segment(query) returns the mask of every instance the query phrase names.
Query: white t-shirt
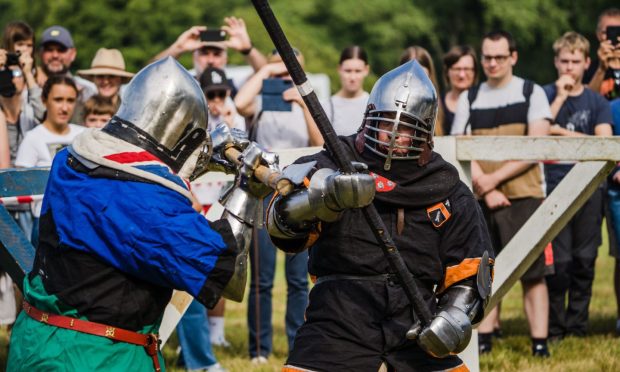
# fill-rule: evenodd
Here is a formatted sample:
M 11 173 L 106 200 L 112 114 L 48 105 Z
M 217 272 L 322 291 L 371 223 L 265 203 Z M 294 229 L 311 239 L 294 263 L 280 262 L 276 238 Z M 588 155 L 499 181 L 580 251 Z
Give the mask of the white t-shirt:
M 272 151 L 280 149 L 299 148 L 309 146 L 309 136 L 306 122 L 304 116 L 303 110 L 297 103 L 292 103 L 292 111 L 263 111 L 261 114 L 262 106 L 262 98 L 260 94 L 256 98 L 256 113 L 261 116 L 256 124 L 256 142 L 267 150 Z
M 38 126 L 26 133 L 25 137 L 19 147 L 15 162 L 16 167 L 48 167 L 52 165 L 53 158 L 58 151 L 70 144 L 76 136 L 82 132 L 85 128 L 74 124 L 69 124 L 69 132 L 63 135 L 59 135 L 51 132 L 43 125 Z
M 330 120 L 337 135 L 347 136 L 355 133 L 362 123 L 367 104 L 368 103 L 369 93 L 365 92 L 359 97 L 353 98 L 345 98 L 334 95 L 328 101 L 322 102 L 322 104 L 327 116 Z
M 52 165 L 53 158 L 58 151 L 70 144 L 77 135 L 84 131 L 84 127 L 72 124 L 69 124 L 69 133 L 62 135 L 55 134 L 51 132 L 43 125 L 39 125 L 33 129 L 27 132 L 18 150 L 15 162 L 15 166 L 20 167 L 48 167 Z M 39 218 L 41 209 L 41 201 L 33 204 L 33 216 Z
M 482 109 L 503 107 L 509 105 L 526 101 L 523 92 L 524 79 L 514 76 L 510 82 L 504 86 L 499 88 L 491 88 L 486 82 L 481 84 L 476 98 L 472 105 L 472 109 Z M 548 119 L 552 117 L 549 104 L 543 89 L 539 85 L 535 84 L 530 98 L 530 102 L 527 117 L 529 123 L 544 119 Z M 451 130 L 451 134 L 456 135 L 463 134 L 467 123 L 469 119 L 470 104 L 468 98 L 468 91 L 463 91 L 459 97 L 453 125 Z M 466 133 L 470 133 L 469 127 Z

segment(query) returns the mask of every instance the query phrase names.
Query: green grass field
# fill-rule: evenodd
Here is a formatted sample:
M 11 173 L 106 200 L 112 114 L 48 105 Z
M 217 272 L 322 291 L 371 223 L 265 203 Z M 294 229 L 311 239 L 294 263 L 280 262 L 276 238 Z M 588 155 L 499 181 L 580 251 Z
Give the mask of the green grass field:
M 494 343 L 494 348 L 492 354 L 481 357 L 481 371 L 576 371 L 580 372 L 599 371 L 620 371 L 620 340 L 614 337 L 616 307 L 613 289 L 613 259 L 608 256 L 608 250 L 606 240 L 601 247 L 596 265 L 596 274 L 593 297 L 590 309 L 590 336 L 581 339 L 569 338 L 557 344 L 550 344 L 552 357 L 546 360 L 535 359 L 530 356 L 530 343 L 527 324 L 522 307 L 520 284 L 509 292 L 502 305 L 502 326 L 504 338 Z M 230 348 L 216 348 L 215 352 L 220 362 L 231 372 L 244 371 L 266 372 L 280 370 L 286 358 L 287 346 L 284 328 L 284 318 L 286 287 L 282 269 L 282 255 L 280 255 L 276 283 L 274 290 L 273 322 L 274 326 L 274 352 L 267 365 L 255 366 L 250 364 L 247 352 L 246 303 L 227 302 L 226 329 L 226 337 L 232 344 Z M 183 371 L 173 367 L 176 363 L 177 340 L 174 336 L 163 350 L 168 371 Z M 0 370 L 5 370 L 7 336 L 5 330 L 0 330 Z

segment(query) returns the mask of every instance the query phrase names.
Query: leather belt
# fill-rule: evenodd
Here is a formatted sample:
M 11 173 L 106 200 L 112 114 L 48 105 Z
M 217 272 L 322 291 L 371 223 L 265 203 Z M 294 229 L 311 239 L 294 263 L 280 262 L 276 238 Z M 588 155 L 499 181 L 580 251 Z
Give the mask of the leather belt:
M 394 274 L 384 274 L 364 276 L 346 275 L 336 274 L 331 275 L 327 275 L 318 277 L 315 282 L 315 285 L 326 282 L 330 281 L 339 280 L 345 280 L 368 281 L 386 281 L 391 284 L 398 284 L 399 282 L 398 277 Z
M 113 340 L 141 346 L 145 348 L 146 353 L 152 358 L 155 371 L 160 372 L 161 369 L 158 357 L 159 343 L 157 334 L 142 334 L 135 332 L 94 322 L 87 321 L 65 316 L 45 312 L 38 309 L 24 301 L 23 306 L 24 311 L 33 319 L 39 322 L 61 328 L 103 337 Z

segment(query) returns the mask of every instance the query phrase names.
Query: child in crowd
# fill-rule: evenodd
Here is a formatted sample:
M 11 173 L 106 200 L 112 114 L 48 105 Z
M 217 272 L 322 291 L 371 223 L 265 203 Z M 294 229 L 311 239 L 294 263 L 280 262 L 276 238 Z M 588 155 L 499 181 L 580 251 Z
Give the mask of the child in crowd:
M 108 99 L 100 95 L 94 95 L 85 102 L 84 109 L 84 125 L 89 128 L 103 128 L 109 121 L 116 112 L 118 108 L 118 105 L 114 104 Z

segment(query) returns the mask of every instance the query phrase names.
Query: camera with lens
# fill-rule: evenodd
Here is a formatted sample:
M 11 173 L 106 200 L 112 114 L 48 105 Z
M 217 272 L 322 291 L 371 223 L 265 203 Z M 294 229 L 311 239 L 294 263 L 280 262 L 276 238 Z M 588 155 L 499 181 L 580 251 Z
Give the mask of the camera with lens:
M 16 92 L 16 88 L 13 82 L 13 70 L 8 67 L 11 66 L 20 66 L 19 59 L 20 55 L 18 51 L 17 53 L 7 53 L 6 56 L 7 57 L 4 69 L 0 71 L 0 95 L 6 97 L 10 97 L 14 96 Z
M 6 56 L 7 56 L 6 64 L 7 68 L 9 66 L 18 66 L 20 65 L 19 60 L 20 54 L 19 52 L 13 53 L 8 52 Z

